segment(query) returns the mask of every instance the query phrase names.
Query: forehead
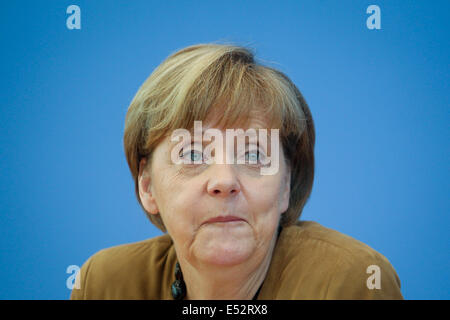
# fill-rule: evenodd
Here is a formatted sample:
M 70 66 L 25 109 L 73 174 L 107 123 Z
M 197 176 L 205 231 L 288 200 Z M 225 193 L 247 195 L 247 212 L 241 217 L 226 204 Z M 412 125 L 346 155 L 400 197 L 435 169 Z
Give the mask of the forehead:
M 197 138 L 196 133 L 201 135 L 200 138 L 204 137 L 204 135 L 208 130 L 213 129 L 217 129 L 222 133 L 224 138 L 227 136 L 227 130 L 232 130 L 232 135 L 237 137 L 251 134 L 251 131 L 247 131 L 250 129 L 256 130 L 255 131 L 257 139 L 261 133 L 258 133 L 259 129 L 266 129 L 267 134 L 269 138 L 271 132 L 268 123 L 265 119 L 257 118 L 253 118 L 246 123 L 241 125 L 237 124 L 231 127 L 221 127 L 215 126 L 213 122 L 210 121 L 208 122 L 197 121 L 195 126 L 189 129 L 185 128 L 179 128 L 187 130 L 190 134 L 193 141 Z M 172 133 L 176 132 L 174 130 L 167 135 L 166 140 L 170 145 L 174 145 L 178 143 L 178 140 L 172 141 Z
M 247 109 L 242 112 L 241 116 L 234 118 L 230 124 L 230 119 L 224 119 L 224 114 L 225 110 L 223 105 L 218 104 L 210 109 L 207 117 L 203 121 L 203 125 L 206 129 L 209 128 L 215 128 L 223 130 L 228 129 L 237 129 L 239 128 L 243 129 L 254 128 L 256 129 L 261 128 L 269 128 L 271 124 L 269 119 L 274 118 L 263 113 L 264 108 L 259 107 L 241 106 L 239 107 Z M 219 125 L 222 123 L 226 123 L 226 125 Z

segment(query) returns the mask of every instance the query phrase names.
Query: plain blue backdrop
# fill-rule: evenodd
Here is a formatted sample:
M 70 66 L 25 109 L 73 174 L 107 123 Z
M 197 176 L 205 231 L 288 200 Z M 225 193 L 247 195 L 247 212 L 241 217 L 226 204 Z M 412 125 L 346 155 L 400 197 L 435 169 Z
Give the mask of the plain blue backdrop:
M 316 175 L 312 194 L 303 212 L 302 219 L 313 220 L 363 241 L 387 257 L 400 276 L 403 296 L 408 299 L 448 299 L 450 282 L 449 202 L 449 29 L 450 1 L 142 1 L 2 1 L 0 6 L 0 95 L 0 299 L 68 299 L 70 291 L 66 286 L 68 265 L 82 265 L 89 256 L 103 248 L 153 237 L 161 234 L 146 218 L 134 195 L 134 185 L 123 153 L 122 138 L 126 110 L 138 88 L 160 62 L 171 53 L 188 45 L 216 41 L 229 42 L 254 48 L 257 57 L 282 70 L 296 83 L 308 102 L 316 125 Z M 81 7 L 81 30 L 68 30 L 66 9 L 71 3 Z M 377 4 L 381 10 L 381 31 L 366 28 L 367 6 Z

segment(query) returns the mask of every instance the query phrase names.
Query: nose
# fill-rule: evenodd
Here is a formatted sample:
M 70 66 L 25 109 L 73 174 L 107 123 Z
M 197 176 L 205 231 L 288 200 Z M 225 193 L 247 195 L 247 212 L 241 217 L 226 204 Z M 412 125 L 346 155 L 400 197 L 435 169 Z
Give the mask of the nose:
M 236 195 L 240 192 L 240 185 L 233 165 L 225 164 L 215 164 L 210 167 L 210 178 L 207 184 L 207 191 L 211 196 L 216 197 L 226 197 Z

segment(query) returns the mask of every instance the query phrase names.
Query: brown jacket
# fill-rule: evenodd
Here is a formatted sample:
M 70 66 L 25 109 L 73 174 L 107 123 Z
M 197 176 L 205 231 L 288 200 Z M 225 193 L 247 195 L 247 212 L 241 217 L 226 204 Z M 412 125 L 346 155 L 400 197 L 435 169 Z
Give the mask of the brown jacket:
M 282 299 L 403 299 L 400 289 L 400 280 L 390 262 L 382 255 L 360 241 L 311 221 L 299 221 L 297 224 L 283 229 L 278 239 L 269 270 L 258 297 L 259 300 Z M 168 234 L 135 243 L 121 245 L 99 251 L 87 260 L 80 270 L 80 288 L 72 290 L 70 299 L 172 299 L 170 288 L 173 281 L 176 256 L 171 238 Z M 366 270 L 371 265 L 379 266 L 380 288 L 369 289 L 369 285 L 376 283 L 373 279 L 374 270 Z

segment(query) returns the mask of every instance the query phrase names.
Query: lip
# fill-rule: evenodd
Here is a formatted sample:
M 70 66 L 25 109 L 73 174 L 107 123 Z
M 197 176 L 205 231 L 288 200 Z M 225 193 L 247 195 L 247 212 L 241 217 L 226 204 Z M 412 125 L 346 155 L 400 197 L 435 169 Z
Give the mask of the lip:
M 216 223 L 223 223 L 241 221 L 246 221 L 240 217 L 229 215 L 225 216 L 218 216 L 210 219 L 204 222 L 203 224 Z

